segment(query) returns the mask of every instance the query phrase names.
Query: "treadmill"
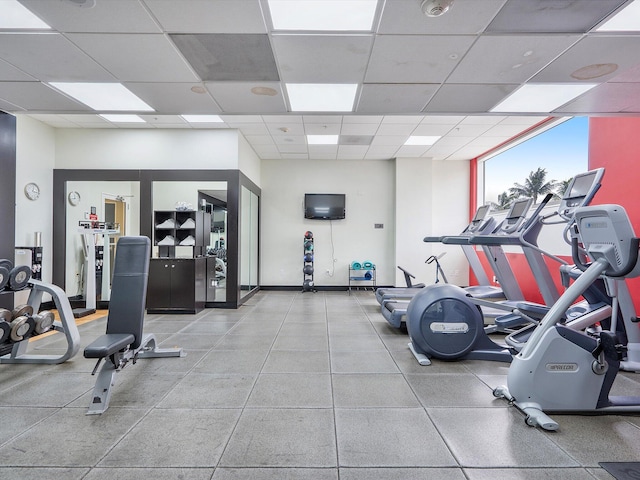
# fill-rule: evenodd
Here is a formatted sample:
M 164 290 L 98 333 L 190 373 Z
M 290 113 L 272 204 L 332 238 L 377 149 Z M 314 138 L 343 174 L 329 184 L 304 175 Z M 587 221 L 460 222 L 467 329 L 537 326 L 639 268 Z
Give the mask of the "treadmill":
M 504 220 L 496 227 L 494 218 L 486 224 L 478 223 L 475 229 L 467 228 L 459 236 L 431 237 L 426 237 L 425 241 L 435 242 L 437 240 L 443 243 L 462 245 L 464 251 L 469 253 L 471 258 L 475 260 L 482 273 L 486 277 L 478 258 L 474 246 L 469 242 L 470 238 L 481 237 L 485 235 L 508 236 L 514 235 L 523 225 L 532 202 L 532 199 L 520 199 L 513 202 Z M 501 285 L 506 286 L 510 297 L 511 301 L 522 301 L 524 298 L 502 248 L 498 245 L 488 245 L 483 249 L 493 270 Z M 401 328 L 404 322 L 408 306 L 408 301 L 418 292 L 414 290 L 413 295 L 400 296 L 393 298 L 386 298 L 382 295 L 381 312 L 387 321 L 396 328 Z M 495 309 L 490 306 L 494 303 L 487 300 L 482 306 L 484 316 L 493 318 L 505 314 L 505 309 Z M 490 289 L 485 289 L 486 298 L 495 298 L 495 293 Z M 542 209 L 539 206 L 534 216 Z M 501 294 L 498 298 L 505 298 Z M 478 216 L 477 212 L 474 221 Z M 480 228 L 481 224 L 485 228 Z
M 490 205 L 485 205 L 478 208 L 473 218 L 469 224 L 459 235 L 469 237 L 476 234 L 490 233 L 494 230 L 496 223 L 494 218 L 489 215 L 491 209 Z M 465 255 L 480 285 L 494 290 L 494 294 L 502 296 L 501 290 L 497 287 L 491 286 L 488 278 L 481 264 L 476 251 L 477 250 L 466 242 L 462 247 Z M 396 287 L 392 288 L 380 288 L 376 290 L 376 298 L 381 305 L 393 299 L 403 299 L 410 300 L 421 289 L 412 287 Z M 443 236 L 433 237 L 425 237 L 423 241 L 427 243 L 441 243 Z

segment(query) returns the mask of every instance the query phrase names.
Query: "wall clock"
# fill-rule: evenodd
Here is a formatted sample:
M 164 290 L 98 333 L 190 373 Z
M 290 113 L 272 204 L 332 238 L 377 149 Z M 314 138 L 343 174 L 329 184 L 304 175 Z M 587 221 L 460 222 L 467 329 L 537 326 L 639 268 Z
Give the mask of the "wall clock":
M 35 183 L 31 182 L 26 184 L 24 188 L 24 192 L 27 198 L 31 200 L 36 200 L 39 198 L 40 194 L 40 189 L 38 185 Z
M 81 198 L 79 193 L 77 191 L 73 191 L 68 194 L 68 199 L 69 203 L 73 206 L 77 206 L 80 202 Z

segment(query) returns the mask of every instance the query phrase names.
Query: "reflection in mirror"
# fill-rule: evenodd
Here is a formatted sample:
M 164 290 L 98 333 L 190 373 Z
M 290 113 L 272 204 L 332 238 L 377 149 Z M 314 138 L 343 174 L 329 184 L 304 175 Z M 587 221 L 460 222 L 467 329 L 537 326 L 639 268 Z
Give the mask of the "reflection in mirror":
M 242 185 L 241 192 L 240 225 L 240 266 L 241 298 L 258 286 L 258 225 L 259 197 Z
M 139 182 L 121 181 L 67 181 L 65 187 L 66 209 L 65 290 L 71 300 L 82 300 L 87 304 L 87 290 L 95 290 L 96 302 L 109 300 L 113 261 L 116 255 L 115 246 L 118 237 L 122 235 L 139 235 L 140 187 Z M 79 225 L 94 221 L 99 223 L 90 225 L 99 228 L 100 233 L 87 234 Z M 94 265 L 88 265 L 89 245 L 95 245 L 95 258 Z M 91 275 L 95 275 L 95 283 L 89 281 Z
M 185 208 L 189 210 L 201 210 L 211 214 L 211 226 L 207 225 L 206 245 L 201 250 L 195 251 L 194 247 L 177 245 L 172 251 L 171 256 L 187 258 L 199 255 L 207 256 L 206 302 L 225 302 L 227 298 L 226 280 L 227 260 L 226 256 L 227 206 L 227 193 L 228 187 L 226 181 L 213 181 L 209 182 L 193 181 L 154 181 L 152 185 L 152 211 L 174 211 L 178 208 Z M 156 243 L 162 239 L 152 238 L 153 247 L 152 256 L 157 257 L 162 256 Z

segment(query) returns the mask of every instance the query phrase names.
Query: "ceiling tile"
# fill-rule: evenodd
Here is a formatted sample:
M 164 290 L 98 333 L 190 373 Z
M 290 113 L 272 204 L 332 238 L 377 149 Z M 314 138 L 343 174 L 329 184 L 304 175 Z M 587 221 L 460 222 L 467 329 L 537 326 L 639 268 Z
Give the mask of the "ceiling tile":
M 304 130 L 306 135 L 336 135 L 340 134 L 341 128 L 341 124 L 332 123 L 330 124 L 305 123 Z
M 252 145 L 275 145 L 273 138 L 269 135 L 244 135 L 245 139 Z
M 225 113 L 279 113 L 286 109 L 285 101 L 280 84 L 275 82 L 262 82 L 258 83 L 244 82 L 207 82 L 205 85 Z M 274 94 L 265 95 L 253 93 L 255 91 L 260 91 L 265 88 Z
M 632 37 L 593 35 L 583 39 L 560 56 L 531 79 L 532 82 L 577 82 L 582 81 L 591 82 L 594 78 L 575 78 L 572 74 L 580 69 L 593 65 L 608 64 L 617 65 L 617 71 L 595 78 L 599 82 L 606 81 L 640 63 L 640 48 L 629 49 L 630 39 L 635 38 L 635 42 L 640 46 L 640 35 Z
M 277 124 L 298 125 L 302 128 L 303 122 L 303 115 L 262 115 L 263 121 L 268 124 Z
M 380 146 L 396 146 L 396 148 L 403 144 L 407 139 L 409 135 L 376 135 L 371 144 L 373 146 L 379 147 Z
M 386 0 L 380 23 L 379 33 L 386 34 L 473 34 L 480 33 L 502 7 L 506 0 L 455 0 L 455 5 L 444 15 L 440 17 L 428 17 L 421 13 L 419 2 L 415 0 Z
M 345 135 L 374 135 L 377 131 L 378 127 L 378 123 L 365 124 L 367 123 L 343 123 L 340 134 Z
M 65 96 L 53 89 L 39 82 L 0 82 L 0 99 L 34 113 L 55 112 L 82 112 L 93 111 L 89 107 L 79 102 L 77 102 Z
M 256 124 L 251 124 L 234 124 L 229 127 L 236 128 L 246 136 L 251 135 L 270 135 L 269 131 L 267 127 L 264 123 Z
M 338 154 L 339 158 L 348 159 L 363 159 L 367 152 L 369 147 L 368 146 L 352 145 L 338 145 Z
M 257 34 L 171 34 L 170 37 L 203 81 L 241 81 L 245 82 L 266 81 L 279 81 L 279 76 L 275 61 L 267 35 Z
M 341 145 L 370 145 L 374 137 L 373 135 L 340 135 L 338 142 Z
M 425 84 L 421 85 L 391 84 L 364 84 L 355 111 L 358 113 L 372 113 L 383 111 L 390 113 L 414 113 L 422 110 L 436 91 L 439 85 L 429 85 Z
M 160 23 L 165 31 L 169 32 L 198 33 L 267 33 L 259 0 L 192 0 L 188 1 L 162 0 L 143 0 L 154 16 Z
M 576 35 L 564 35 L 542 36 L 538 35 L 518 36 L 513 35 L 506 42 L 504 36 L 481 36 L 458 65 L 446 81 L 450 83 L 489 83 L 493 84 L 504 83 L 519 83 L 527 80 L 580 38 Z M 482 68 L 477 67 L 482 64 Z
M 267 123 L 266 125 L 270 134 L 276 138 L 284 136 L 290 136 L 294 135 L 298 136 L 303 139 L 305 134 L 304 130 L 304 126 L 301 124 L 287 122 L 271 123 Z
M 352 116 L 343 116 L 343 124 L 378 124 L 384 119 L 383 115 L 356 115 Z
M 423 136 L 444 136 L 455 128 L 454 126 L 446 124 L 439 125 L 437 124 L 421 124 L 416 127 L 412 133 L 412 135 Z
M 457 124 L 467 117 L 462 116 L 442 115 L 426 115 L 421 122 L 421 124 L 428 124 L 449 125 L 453 125 Z
M 0 81 L 36 81 L 37 79 L 29 75 L 28 75 L 12 65 L 0 59 Z
M 161 29 L 139 1 L 121 0 L 97 1 L 92 8 L 82 8 L 74 5 L 72 1 L 66 1 L 20 0 L 21 3 L 56 30 L 63 32 L 116 32 L 139 33 L 160 33 Z
M 14 66 L 39 80 L 47 82 L 60 81 L 112 82 L 117 79 L 60 34 L 53 33 L 39 34 L 7 34 L 0 34 L 0 57 Z
M 429 147 L 427 146 L 403 146 L 398 149 L 397 154 L 398 157 L 420 157 L 424 155 L 427 151 Z
M 444 113 L 448 112 L 481 113 L 488 111 L 517 88 L 517 85 L 457 85 L 446 84 L 442 86 L 427 106 L 424 111 L 429 113 L 434 112 L 440 112 Z
M 139 114 L 139 116 L 149 124 L 162 126 L 165 125 L 183 125 L 188 126 L 187 122 L 179 115 L 145 115 Z
M 557 113 L 576 114 L 587 114 L 592 112 L 603 113 L 619 113 L 627 111 L 636 111 L 640 106 L 640 84 L 634 83 L 608 83 L 599 86 L 586 93 L 573 101 L 556 110 Z
M 487 32 L 507 32 L 540 33 L 563 32 L 585 33 L 595 26 L 603 19 L 625 2 L 627 0 L 605 0 L 591 1 L 557 0 L 552 1 L 546 0 L 509 0 L 487 28 Z
M 263 119 L 261 115 L 221 115 L 221 117 L 226 123 L 230 125 L 247 124 L 255 124 L 262 123 Z
M 306 149 L 307 144 L 306 139 L 304 135 L 287 134 L 285 135 L 275 135 L 272 137 L 275 144 L 280 148 L 283 146 L 302 146 Z
M 287 83 L 362 83 L 367 66 L 373 41 L 373 35 L 273 35 L 271 38 L 275 55 L 277 59 L 282 80 Z
M 98 62 L 107 70 L 122 81 L 159 82 L 195 82 L 199 80 L 170 41 L 164 35 L 118 34 L 71 34 L 66 36 L 80 48 Z
M 415 130 L 416 126 L 415 124 L 387 124 L 383 123 L 378 127 L 377 135 L 384 136 L 392 135 L 399 136 L 403 135 L 408 137 Z
M 444 35 L 440 36 L 430 35 L 421 36 L 413 35 L 385 35 L 376 37 L 369 66 L 365 78 L 365 83 L 442 83 L 455 67 L 459 58 L 463 56 L 475 40 L 474 36 L 466 36 Z
M 211 97 L 208 93 L 201 94 L 192 92 L 193 83 L 159 83 L 129 82 L 124 85 L 136 95 L 152 107 L 159 114 L 216 114 L 221 112 L 220 108 Z

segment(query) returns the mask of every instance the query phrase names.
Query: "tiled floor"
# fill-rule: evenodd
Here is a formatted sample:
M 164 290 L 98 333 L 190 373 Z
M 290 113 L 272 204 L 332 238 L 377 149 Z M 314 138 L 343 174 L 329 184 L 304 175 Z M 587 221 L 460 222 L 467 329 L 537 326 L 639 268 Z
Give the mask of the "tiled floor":
M 0 365 L 0 479 L 92 480 L 126 478 L 206 480 L 255 479 L 352 480 L 409 479 L 470 480 L 612 479 L 597 463 L 601 461 L 640 461 L 640 416 L 554 416 L 562 427 L 552 434 L 526 426 L 520 413 L 492 395 L 492 387 L 505 382 L 507 364 L 476 361 L 434 363 L 426 368 L 418 365 L 407 349 L 407 335 L 387 326 L 372 293 L 321 292 L 305 293 L 268 291 L 259 293 L 238 310 L 208 309 L 197 315 L 151 315 L 145 320 L 145 331 L 154 333 L 163 346 L 181 346 L 189 353 L 185 358 L 142 359 L 118 373 L 109 410 L 101 416 L 85 416 L 95 378 L 89 375 L 95 363 L 79 355 L 62 365 Z M 640 393 L 640 375 L 625 374 L 616 379 L 615 392 L 625 394 Z M 80 326 L 83 347 L 105 331 L 104 319 Z M 40 352 L 61 346 L 60 333 L 33 344 Z

